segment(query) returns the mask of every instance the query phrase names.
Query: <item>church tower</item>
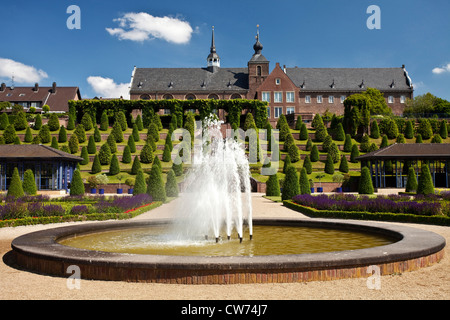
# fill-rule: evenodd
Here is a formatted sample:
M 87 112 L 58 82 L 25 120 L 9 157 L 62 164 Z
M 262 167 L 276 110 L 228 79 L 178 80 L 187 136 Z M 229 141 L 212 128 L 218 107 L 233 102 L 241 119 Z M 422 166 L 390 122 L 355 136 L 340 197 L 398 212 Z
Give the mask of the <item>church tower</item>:
M 220 67 L 220 60 L 219 56 L 216 51 L 215 45 L 214 30 L 214 25 L 212 28 L 212 37 L 211 44 L 210 53 L 207 58 L 207 70 L 213 73 L 217 71 Z
M 257 88 L 262 84 L 269 74 L 269 61 L 261 54 L 263 46 L 259 40 L 259 25 L 257 25 L 258 31 L 257 29 L 256 42 L 253 47 L 255 52 L 251 58 L 248 62 L 249 92 L 248 99 L 259 99 L 255 96 Z

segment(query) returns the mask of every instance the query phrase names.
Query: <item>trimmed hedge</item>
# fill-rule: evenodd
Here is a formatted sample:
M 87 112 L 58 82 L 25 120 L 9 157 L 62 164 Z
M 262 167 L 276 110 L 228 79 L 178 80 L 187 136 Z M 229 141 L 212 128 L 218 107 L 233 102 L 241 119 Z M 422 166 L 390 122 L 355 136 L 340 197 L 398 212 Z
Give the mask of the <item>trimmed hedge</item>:
M 332 218 L 343 219 L 366 220 L 380 221 L 399 222 L 403 222 L 423 224 L 430 224 L 435 225 L 450 226 L 450 217 L 442 216 L 423 216 L 408 214 L 386 213 L 353 212 L 345 211 L 319 210 L 294 203 L 292 200 L 284 200 L 283 203 L 285 207 L 294 210 L 312 218 Z

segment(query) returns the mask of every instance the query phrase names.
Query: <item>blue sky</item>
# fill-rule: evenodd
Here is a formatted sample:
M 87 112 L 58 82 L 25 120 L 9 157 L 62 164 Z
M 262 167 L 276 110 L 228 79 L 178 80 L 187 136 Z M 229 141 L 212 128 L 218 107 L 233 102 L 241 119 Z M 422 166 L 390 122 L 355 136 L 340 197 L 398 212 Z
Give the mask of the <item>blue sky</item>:
M 79 86 L 83 98 L 118 96 L 129 84 L 133 67 L 205 67 L 211 39 L 211 27 L 215 26 L 216 46 L 223 67 L 245 67 L 252 54 L 257 24 L 260 24 L 260 40 L 264 47 L 263 53 L 274 68 L 276 62 L 290 67 L 401 67 L 404 63 L 416 87 L 415 96 L 428 92 L 450 101 L 450 2 L 446 0 L 400 0 L 390 1 L 380 0 L 304 1 L 300 0 L 220 1 L 173 1 L 133 0 L 126 1 L 102 0 L 50 0 L 34 1 L 3 1 L 0 12 L 0 81 L 10 85 L 13 72 L 16 86 L 32 85 L 37 81 L 43 86 L 56 82 L 61 86 Z M 369 30 L 365 22 L 371 15 L 366 12 L 369 5 L 378 5 L 381 13 L 381 29 Z M 80 29 L 67 29 L 67 20 L 72 16 L 66 12 L 70 4 L 80 7 Z

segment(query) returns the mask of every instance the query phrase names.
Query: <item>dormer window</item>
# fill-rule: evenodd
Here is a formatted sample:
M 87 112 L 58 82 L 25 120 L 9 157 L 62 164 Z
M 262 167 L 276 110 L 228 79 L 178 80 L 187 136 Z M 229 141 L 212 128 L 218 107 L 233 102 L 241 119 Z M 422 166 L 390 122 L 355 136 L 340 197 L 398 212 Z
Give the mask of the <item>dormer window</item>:
M 282 84 L 281 83 L 281 79 L 280 78 L 276 78 L 275 80 L 275 84 L 278 85 Z

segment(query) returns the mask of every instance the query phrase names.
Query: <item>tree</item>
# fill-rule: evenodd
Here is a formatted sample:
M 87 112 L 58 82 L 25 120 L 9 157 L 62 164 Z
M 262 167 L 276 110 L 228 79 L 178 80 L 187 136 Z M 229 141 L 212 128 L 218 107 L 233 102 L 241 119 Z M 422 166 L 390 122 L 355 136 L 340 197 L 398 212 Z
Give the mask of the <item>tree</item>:
M 49 118 L 48 125 L 51 132 L 57 131 L 60 127 L 59 119 L 56 113 L 52 113 Z
M 111 160 L 109 170 L 109 174 L 111 175 L 115 175 L 119 173 L 120 173 L 120 165 L 116 154 L 113 154 Z
M 152 167 L 156 167 L 155 166 L 159 167 L 159 168 L 162 174 L 162 168 L 161 161 L 160 161 L 158 156 L 156 155 L 155 155 L 152 163 Z
M 312 172 L 312 163 L 311 163 L 309 155 L 306 155 L 304 160 L 303 167 L 304 168 L 306 169 L 307 174 L 311 174 Z
M 319 142 L 323 142 L 328 135 L 327 129 L 323 123 L 319 122 L 318 126 L 316 127 L 315 136 L 315 140 Z
M 97 142 L 101 142 L 102 139 L 101 136 L 100 132 L 97 126 L 94 127 L 94 132 L 93 137 L 94 135 L 94 141 Z
M 7 196 L 11 196 L 16 198 L 24 196 L 24 192 L 22 184 L 17 167 L 14 167 L 14 168 L 10 184 L 8 188 Z
M 33 171 L 31 169 L 27 169 L 24 174 L 23 183 L 22 185 L 24 193 L 27 195 L 36 195 L 37 193 L 37 188 Z
M 283 173 L 287 174 L 286 173 L 287 169 L 291 164 L 291 159 L 289 155 L 290 154 L 287 154 L 284 160 L 283 171 Z
M 93 124 L 92 119 L 89 113 L 87 112 L 85 112 L 81 120 L 81 123 L 86 131 L 88 131 L 92 129 L 93 128 Z
M 179 194 L 178 184 L 176 178 L 175 174 L 173 170 L 174 169 L 170 169 L 167 174 L 167 179 L 165 187 L 166 195 L 169 197 L 177 197 Z
M 408 173 L 406 186 L 405 191 L 408 192 L 416 192 L 418 185 L 418 184 L 415 171 L 413 167 L 411 165 L 408 170 Z
M 415 143 L 423 143 L 422 136 L 420 133 L 418 134 L 417 134 Z
M 51 140 L 51 136 L 50 131 L 48 125 L 43 125 L 40 130 L 38 134 L 41 142 L 44 143 L 49 143 Z
M 108 143 L 106 142 L 101 146 L 98 156 L 99 154 L 99 160 L 102 166 L 103 165 L 109 165 L 110 163 L 112 154 Z
M 440 123 L 439 134 L 440 135 L 442 139 L 447 139 L 448 135 L 448 131 L 447 124 L 446 120 L 442 120 Z
M 363 152 L 367 152 L 370 146 L 370 140 L 369 136 L 365 134 L 361 139 L 360 147 L 360 151 Z
M 30 143 L 32 141 L 33 137 L 32 132 L 31 134 L 31 129 L 28 127 L 27 126 L 26 132 L 24 138 L 24 142 L 26 142 Z
M 140 155 L 140 161 L 147 164 L 150 163 L 152 163 L 153 159 L 153 153 L 152 148 L 149 143 L 146 143 L 141 150 Z
M 138 169 L 136 173 L 137 176 L 136 177 L 135 184 L 133 190 L 133 195 L 144 194 L 145 194 L 147 190 L 147 186 L 145 180 L 144 174 L 142 169 Z
M 318 148 L 316 144 L 315 143 L 312 147 L 310 155 L 310 158 L 311 162 L 316 162 L 320 160 L 319 155 Z
M 339 141 L 344 141 L 346 135 L 343 128 L 342 123 L 338 123 L 336 130 L 335 128 L 334 136 L 334 140 Z
M 295 129 L 297 130 L 301 130 L 301 126 L 303 122 L 302 121 L 302 117 L 303 116 L 299 115 L 297 117 Z
M 291 162 L 294 163 L 298 162 L 300 160 L 300 156 L 298 148 L 295 144 L 291 144 L 288 151 L 289 153 L 290 159 L 291 157 Z
M 300 140 L 304 141 L 308 140 L 309 136 L 307 128 L 305 123 L 301 123 L 300 127 L 300 131 L 299 138 Z
M 287 169 L 283 185 L 282 198 L 282 200 L 291 200 L 292 198 L 300 193 L 299 179 L 295 167 L 291 165 Z
M 76 195 L 84 195 L 85 191 L 84 183 L 83 183 L 80 171 L 77 169 L 76 169 L 73 174 L 72 181 L 71 180 L 70 194 L 71 196 Z
M 141 164 L 138 156 L 135 156 L 133 162 L 131 170 L 130 174 L 131 173 L 132 175 L 136 175 L 141 168 Z
M 354 144 L 353 145 L 350 157 L 350 162 L 355 163 L 359 162 L 355 159 L 360 156 L 360 151 L 359 153 L 358 145 L 356 143 Z
M 52 139 L 50 147 L 55 148 L 53 149 L 59 150 L 58 142 L 57 141 L 56 137 L 52 137 Z
M 412 139 L 414 136 L 414 126 L 412 120 L 408 120 L 406 123 L 405 132 L 404 134 L 406 139 Z
M 131 154 L 130 149 L 128 145 L 127 144 L 124 148 L 122 159 L 122 162 L 125 163 L 131 163 Z
M 427 140 L 431 138 L 433 134 L 433 131 L 429 120 L 427 119 L 421 119 L 419 122 L 418 128 L 417 131 L 418 134 L 421 134 L 422 139 Z
M 311 194 L 311 189 L 308 177 L 307 172 L 305 168 L 302 168 L 300 172 L 299 185 L 300 190 L 300 194 Z
M 59 143 L 63 143 L 67 141 L 67 133 L 65 128 L 62 124 L 61 126 L 58 134 L 58 141 Z
M 6 112 L 2 112 L 0 115 L 0 130 L 4 130 L 10 125 L 8 116 Z
M 401 144 L 406 143 L 405 136 L 402 134 L 400 134 L 397 136 L 396 143 Z
M 28 122 L 26 118 L 25 112 L 21 111 L 19 112 L 18 112 L 14 121 L 14 126 L 17 131 L 25 130 L 28 126 Z
M 285 141 L 287 136 L 290 134 L 290 129 L 288 125 L 288 124 L 283 121 L 280 123 L 279 136 L 279 141 Z
M 270 175 L 269 178 L 266 183 L 266 196 L 280 196 L 281 193 L 280 190 L 279 180 L 277 174 L 272 174 L 274 175 Z
M 172 138 L 171 137 L 171 133 L 170 133 L 166 135 L 165 144 L 166 145 L 169 147 L 169 151 L 172 152 L 173 148 Z
M 328 152 L 330 148 L 332 143 L 333 143 L 333 140 L 331 136 L 329 135 L 327 136 L 326 136 L 322 144 L 322 151 L 326 153 L 327 152 Z
M 100 173 L 102 170 L 101 164 L 99 159 L 99 155 L 97 154 L 95 154 L 94 160 L 91 169 L 91 173 L 96 174 L 96 173 Z
M 122 129 L 120 123 L 116 120 L 114 124 L 112 129 L 111 134 L 114 137 L 115 141 L 116 142 L 122 142 L 124 138 L 123 139 L 123 134 Z M 134 137 L 133 138 L 134 140 Z
M 135 142 L 139 142 L 140 140 L 140 136 L 137 124 L 135 122 L 133 125 L 132 133 L 132 137 L 133 137 Z
M 74 130 L 75 128 L 75 115 L 74 115 L 70 113 L 69 112 L 69 117 L 67 126 L 67 130 Z
M 134 139 L 132 135 L 131 134 L 128 138 L 127 146 L 130 148 L 130 152 L 133 153 L 137 152 L 136 151 L 136 147 Z
M 78 152 L 79 150 L 79 143 L 77 135 L 73 134 L 72 134 L 70 138 L 68 143 L 69 149 L 71 154 L 74 154 Z M 44 125 L 43 128 L 45 127 Z
M 313 145 L 312 141 L 310 137 L 308 137 L 307 142 L 305 146 L 305 151 L 311 151 L 313 146 Z
M 164 148 L 163 154 L 162 161 L 166 162 L 170 162 L 171 160 L 171 153 L 170 146 L 166 144 Z
M 144 130 L 143 129 L 143 126 L 142 119 L 140 114 L 138 114 L 136 118 L 135 123 L 137 125 L 137 129 L 140 131 Z M 173 116 L 172 117 L 173 119 Z
M 251 112 L 248 112 L 246 116 L 243 130 L 246 131 L 249 129 L 253 129 L 255 130 L 257 129 L 256 124 L 254 120 L 253 115 Z
M 339 171 L 343 173 L 348 173 L 349 171 L 348 163 L 345 155 L 344 154 L 341 158 L 340 164 L 339 167 Z
M 157 125 L 155 123 L 151 123 L 148 128 L 147 139 L 148 142 L 151 139 L 155 142 L 159 141 L 159 133 Z M 193 135 L 193 131 L 191 135 L 192 137 Z
M 386 135 L 384 135 L 383 134 L 382 139 L 380 146 L 380 149 L 387 147 L 389 144 L 389 143 L 388 139 Z
M 366 194 L 366 195 L 375 193 L 374 192 L 374 187 L 373 189 L 372 179 L 369 168 L 367 167 L 363 167 L 361 171 L 361 175 L 359 183 L 358 193 L 361 194 Z
M 161 172 L 160 168 L 157 166 L 152 166 L 152 168 L 150 172 L 147 189 L 147 193 L 151 196 L 154 201 L 160 201 L 165 202 L 166 200 L 166 196 L 165 187 L 162 179 Z
M 417 189 L 417 194 L 427 195 L 430 194 L 434 194 L 434 187 L 431 175 L 429 168 L 427 164 L 423 163 L 421 167 L 421 172 L 419 176 L 418 184 Z
M 102 131 L 106 131 L 109 127 L 109 120 L 108 115 L 106 110 L 104 111 L 103 111 L 100 122 L 100 130 Z
M 324 169 L 325 173 L 330 174 L 334 174 L 335 169 L 334 168 L 334 163 L 332 155 L 329 153 L 328 152 L 325 164 L 325 168 Z
M 87 150 L 88 154 L 95 154 L 97 151 L 96 144 L 94 140 L 94 136 L 92 135 L 91 135 L 88 140 Z
M 351 152 L 353 144 L 352 141 L 352 139 L 350 134 L 346 134 L 345 138 L 343 151 L 346 152 Z
M 86 133 L 83 125 L 79 124 L 78 124 L 75 129 L 74 134 L 77 136 L 78 140 L 80 143 L 84 143 L 86 140 Z
M 123 111 L 119 111 L 116 115 L 116 122 L 120 122 L 119 123 L 123 132 L 124 131 L 128 128 L 126 117 Z
M 378 139 L 380 136 L 379 128 L 378 126 L 378 122 L 375 120 L 373 120 L 371 124 L 370 137 L 373 139 Z
M 109 146 L 111 153 L 113 154 L 117 152 L 117 146 L 115 138 L 116 137 L 112 134 L 111 133 L 108 137 L 106 142 Z
M 290 132 L 286 135 L 284 145 L 284 150 L 285 152 L 289 152 L 289 149 L 291 145 L 295 145 L 295 142 L 293 137 L 291 133 Z

